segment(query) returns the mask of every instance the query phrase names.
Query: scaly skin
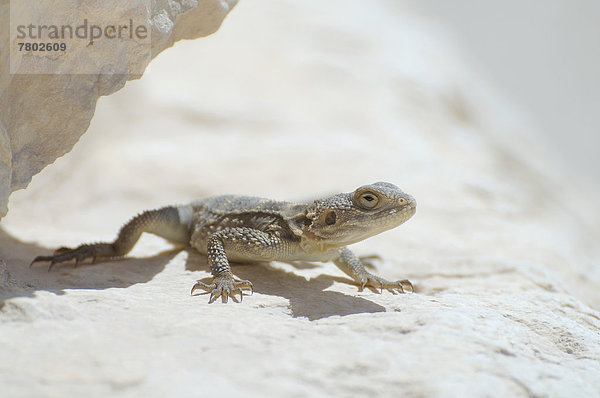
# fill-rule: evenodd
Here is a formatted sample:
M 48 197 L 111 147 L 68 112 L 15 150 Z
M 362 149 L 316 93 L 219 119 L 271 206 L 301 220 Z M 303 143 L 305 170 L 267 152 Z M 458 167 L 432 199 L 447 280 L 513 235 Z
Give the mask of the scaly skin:
M 204 290 L 211 293 L 209 304 L 220 298 L 227 303 L 229 296 L 238 303 L 237 294 L 242 298 L 245 290 L 252 290 L 252 282 L 238 279 L 231 272 L 230 261 L 331 261 L 359 284 L 361 290 L 365 287 L 404 293 L 404 287 L 414 288 L 408 280 L 391 282 L 370 273 L 365 268 L 366 263 L 354 255 L 346 246 L 363 240 L 400 225 L 409 219 L 416 211 L 416 201 L 391 183 L 379 182 L 374 184 L 363 186 L 351 193 L 342 193 L 306 204 L 277 201 L 262 198 L 226 195 L 203 199 L 184 206 L 171 206 L 145 212 L 135 217 L 123 226 L 114 242 L 106 243 L 84 244 L 74 249 L 60 248 L 52 256 L 38 256 L 31 262 L 50 261 L 49 270 L 56 264 L 75 259 L 76 264 L 85 259 L 112 259 L 124 256 L 131 250 L 143 232 L 152 233 L 176 243 L 188 244 L 202 254 L 207 255 L 213 279 L 212 283 L 208 284 L 198 281 L 192 288 L 192 294 L 197 290 Z

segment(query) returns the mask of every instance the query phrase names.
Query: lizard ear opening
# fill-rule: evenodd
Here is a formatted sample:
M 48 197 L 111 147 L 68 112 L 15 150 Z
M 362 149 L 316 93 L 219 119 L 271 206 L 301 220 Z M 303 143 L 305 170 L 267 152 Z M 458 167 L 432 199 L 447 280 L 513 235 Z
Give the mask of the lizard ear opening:
M 330 211 L 326 213 L 325 219 L 325 223 L 328 225 L 334 225 L 336 222 L 337 217 L 335 211 Z

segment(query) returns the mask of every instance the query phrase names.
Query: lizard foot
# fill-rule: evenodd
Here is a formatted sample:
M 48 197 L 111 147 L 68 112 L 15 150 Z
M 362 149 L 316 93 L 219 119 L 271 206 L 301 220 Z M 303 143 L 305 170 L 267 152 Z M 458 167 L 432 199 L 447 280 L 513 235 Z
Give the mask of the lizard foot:
M 96 262 L 96 257 L 107 251 L 107 246 L 111 246 L 110 249 L 112 249 L 112 246 L 107 244 L 89 244 L 91 245 L 84 244 L 74 249 L 62 247 L 58 249 L 50 256 L 38 256 L 30 263 L 30 267 L 37 262 L 49 261 L 50 263 L 48 268 L 48 272 L 57 264 L 65 262 L 70 260 L 75 259 L 75 265 L 78 265 L 82 261 L 88 258 L 92 258 L 92 263 Z
M 213 282 L 209 284 L 199 281 L 192 287 L 191 294 L 193 294 L 199 288 L 211 293 L 209 304 L 212 303 L 221 297 L 223 303 L 227 303 L 230 296 L 234 302 L 238 303 L 243 300 L 244 290 L 249 290 L 253 293 L 253 286 L 250 281 L 244 280 L 234 279 L 233 275 L 229 274 L 220 275 L 213 278 Z M 235 294 L 240 293 L 240 299 L 238 300 Z
M 375 275 L 367 273 L 360 279 L 360 286 L 359 291 L 363 291 L 365 287 L 371 288 L 381 293 L 385 289 L 389 291 L 394 294 L 401 293 L 405 293 L 405 287 L 409 287 L 412 294 L 414 292 L 414 288 L 412 284 L 409 280 L 389 281 Z

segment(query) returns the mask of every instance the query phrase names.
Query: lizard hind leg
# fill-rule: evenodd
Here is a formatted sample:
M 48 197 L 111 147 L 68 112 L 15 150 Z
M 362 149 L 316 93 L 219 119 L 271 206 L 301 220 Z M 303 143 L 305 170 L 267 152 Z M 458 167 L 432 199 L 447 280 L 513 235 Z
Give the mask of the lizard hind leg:
M 134 217 L 122 227 L 113 243 L 104 242 L 89 244 L 83 244 L 74 249 L 63 247 L 57 249 L 52 256 L 38 256 L 31 262 L 30 267 L 37 262 L 50 261 L 48 272 L 57 264 L 74 259 L 76 265 L 86 259 L 91 258 L 94 263 L 96 258 L 113 259 L 125 256 L 133 247 L 144 232 L 155 234 L 175 243 L 189 243 L 189 225 L 191 221 L 191 208 L 187 206 L 169 206 L 158 209 L 146 211 Z

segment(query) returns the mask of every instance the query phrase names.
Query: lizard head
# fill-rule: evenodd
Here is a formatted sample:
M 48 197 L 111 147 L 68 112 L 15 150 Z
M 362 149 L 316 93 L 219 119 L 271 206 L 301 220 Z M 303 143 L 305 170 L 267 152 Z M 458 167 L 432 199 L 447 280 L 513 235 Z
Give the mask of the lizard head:
M 339 194 L 323 199 L 315 201 L 306 212 L 307 221 L 304 230 L 308 235 L 328 246 L 339 247 L 358 242 L 400 225 L 409 219 L 416 212 L 416 202 L 412 196 L 405 193 L 395 185 L 384 182 L 378 182 L 373 184 L 360 187 L 353 192 Z

